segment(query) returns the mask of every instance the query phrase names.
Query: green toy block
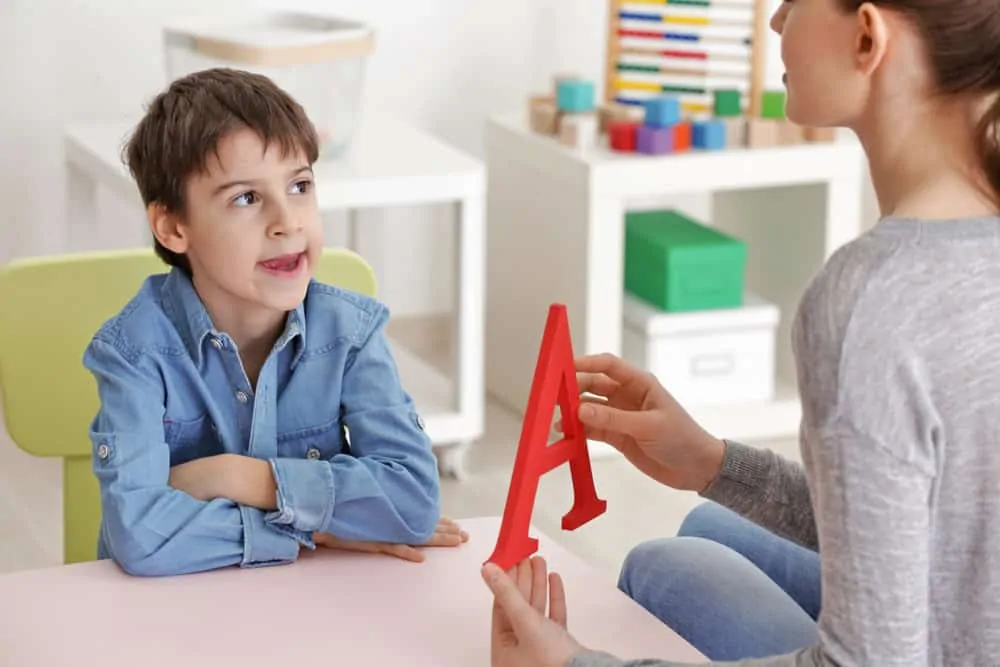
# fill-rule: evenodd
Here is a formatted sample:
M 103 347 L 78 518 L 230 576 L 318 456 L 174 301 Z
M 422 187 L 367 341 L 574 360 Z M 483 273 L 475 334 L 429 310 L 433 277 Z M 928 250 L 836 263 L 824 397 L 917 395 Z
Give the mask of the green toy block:
M 627 213 L 625 223 L 625 290 L 664 311 L 679 312 L 738 307 L 743 304 L 744 280 L 747 257 L 746 242 L 699 223 L 676 210 Z
M 714 115 L 717 117 L 729 117 L 740 116 L 742 113 L 742 94 L 737 90 L 720 89 L 714 91 Z
M 785 109 L 786 95 L 784 91 L 766 91 L 762 93 L 761 116 L 763 118 L 774 119 L 781 120 L 785 118 Z

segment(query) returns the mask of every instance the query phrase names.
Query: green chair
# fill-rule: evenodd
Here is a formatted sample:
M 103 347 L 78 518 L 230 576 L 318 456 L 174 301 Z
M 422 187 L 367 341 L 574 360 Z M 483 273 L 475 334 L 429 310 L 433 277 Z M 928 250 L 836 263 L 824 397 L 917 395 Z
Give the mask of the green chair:
M 168 270 L 149 248 L 121 251 L 93 252 L 16 260 L 0 269 L 0 391 L 7 430 L 18 447 L 35 456 L 63 458 L 64 562 L 71 563 L 95 560 L 100 517 L 99 487 L 92 471 L 91 446 L 87 432 L 99 406 L 93 377 L 82 365 L 83 352 L 100 325 L 120 310 L 149 275 Z M 378 287 L 374 273 L 367 261 L 351 251 L 327 248 L 315 273 L 317 280 L 374 296 Z

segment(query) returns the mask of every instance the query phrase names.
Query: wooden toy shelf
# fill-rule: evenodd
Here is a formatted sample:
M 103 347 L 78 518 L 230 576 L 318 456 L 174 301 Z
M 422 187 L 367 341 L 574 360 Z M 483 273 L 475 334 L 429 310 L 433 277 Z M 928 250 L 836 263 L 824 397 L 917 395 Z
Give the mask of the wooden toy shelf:
M 549 303 L 566 303 L 575 353 L 622 352 L 624 215 L 650 199 L 695 193 L 711 194 L 711 224 L 748 242 L 749 251 L 745 287 L 780 307 L 776 357 L 777 396 L 769 401 L 690 409 L 696 419 L 716 435 L 746 440 L 793 436 L 797 431 L 800 414 L 790 347 L 790 325 L 803 288 L 832 252 L 862 232 L 863 153 L 855 141 L 845 141 L 754 149 L 730 149 L 655 156 L 613 152 L 601 144 L 585 150 L 566 147 L 549 137 L 531 132 L 525 112 L 490 119 L 487 129 L 488 228 L 487 232 L 486 385 L 489 393 L 518 413 L 525 408 L 538 343 Z M 594 456 L 612 451 L 593 444 Z

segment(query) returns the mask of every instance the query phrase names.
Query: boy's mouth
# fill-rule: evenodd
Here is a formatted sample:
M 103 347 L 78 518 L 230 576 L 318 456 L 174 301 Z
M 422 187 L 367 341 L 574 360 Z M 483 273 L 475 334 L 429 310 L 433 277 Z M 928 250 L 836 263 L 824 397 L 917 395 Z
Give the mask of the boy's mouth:
M 287 277 L 297 274 L 300 269 L 306 264 L 306 252 L 296 253 L 283 255 L 259 262 L 258 265 L 267 272 L 275 275 Z

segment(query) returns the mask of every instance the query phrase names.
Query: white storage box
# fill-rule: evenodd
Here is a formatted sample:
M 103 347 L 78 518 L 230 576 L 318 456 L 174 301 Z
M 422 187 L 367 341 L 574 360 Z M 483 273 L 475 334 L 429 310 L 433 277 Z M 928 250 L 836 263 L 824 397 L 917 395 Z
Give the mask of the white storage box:
M 321 154 L 325 158 L 338 156 L 347 148 L 356 128 L 361 106 L 366 59 L 374 48 L 374 32 L 360 22 L 318 14 L 291 12 L 241 12 L 233 16 L 172 21 L 164 27 L 167 73 L 170 81 L 193 72 L 218 67 L 228 67 L 260 73 L 267 76 L 290 94 L 303 106 L 319 133 Z
M 748 292 L 741 308 L 677 313 L 665 313 L 627 293 L 624 298 L 623 358 L 652 372 L 682 405 L 711 405 L 772 400 L 775 392 L 775 337 L 780 315 L 779 308 Z

